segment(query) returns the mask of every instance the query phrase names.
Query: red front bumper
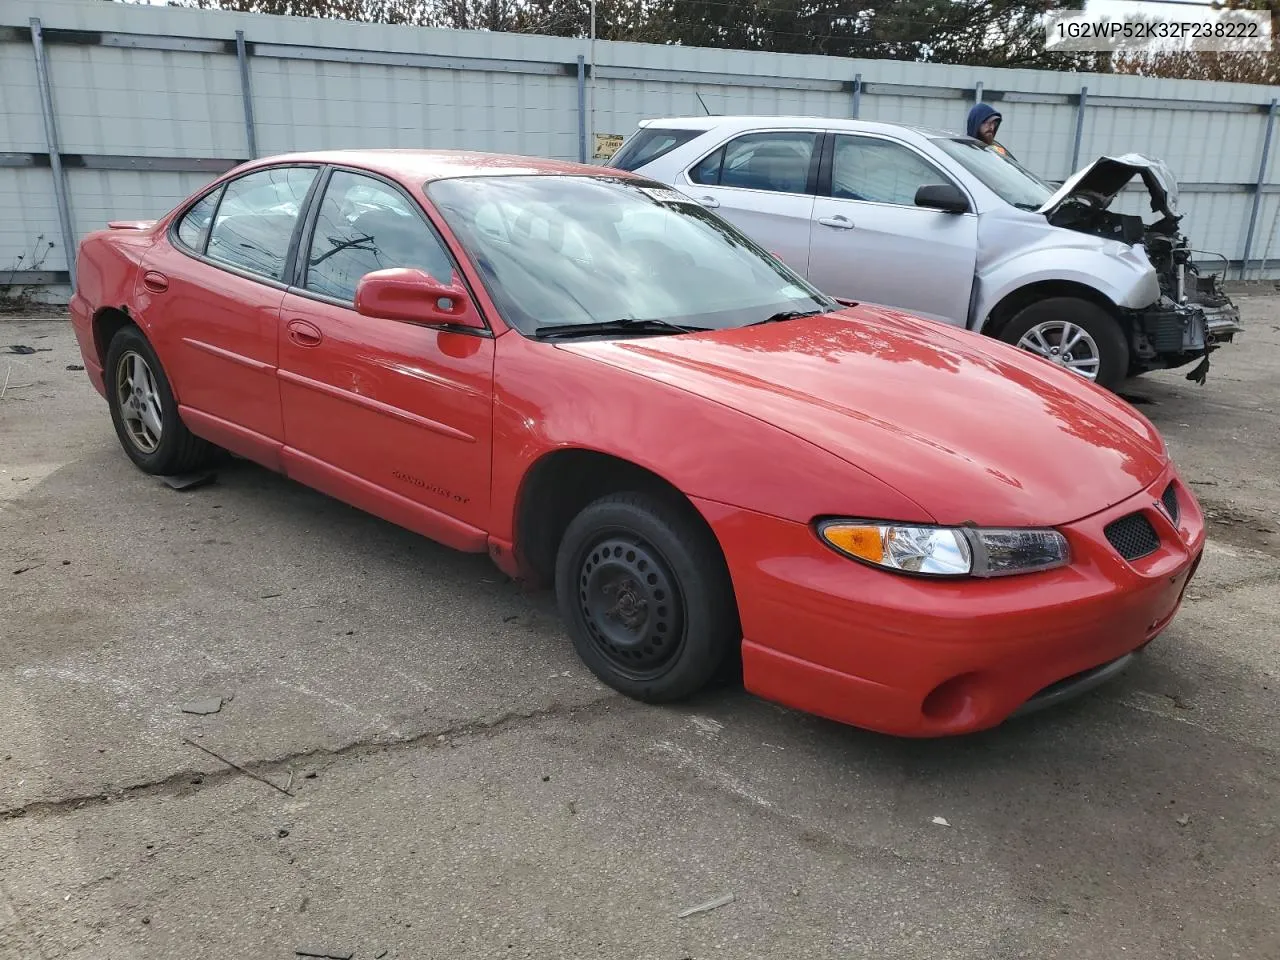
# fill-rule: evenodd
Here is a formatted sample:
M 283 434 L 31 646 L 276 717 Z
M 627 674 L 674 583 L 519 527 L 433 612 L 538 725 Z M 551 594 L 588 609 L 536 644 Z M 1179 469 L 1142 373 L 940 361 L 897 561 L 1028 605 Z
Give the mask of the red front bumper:
M 1055 571 L 989 580 L 944 581 L 905 577 L 865 566 L 826 549 L 808 526 L 705 503 L 699 505 L 717 533 L 730 566 L 742 618 L 744 677 L 747 689 L 763 697 L 838 721 L 897 735 L 932 736 L 970 732 L 998 725 L 1045 688 L 1140 649 L 1165 628 L 1176 612 L 1205 542 L 1204 520 L 1198 505 L 1170 467 L 1149 489 L 1105 511 L 1061 528 L 1072 549 L 1072 565 Z M 1144 514 L 1159 537 L 1160 547 L 1143 558 L 1127 563 L 1103 535 L 1105 526 L 1136 511 Z M 1170 481 L 1176 486 L 1180 517 L 1175 525 L 1159 501 Z

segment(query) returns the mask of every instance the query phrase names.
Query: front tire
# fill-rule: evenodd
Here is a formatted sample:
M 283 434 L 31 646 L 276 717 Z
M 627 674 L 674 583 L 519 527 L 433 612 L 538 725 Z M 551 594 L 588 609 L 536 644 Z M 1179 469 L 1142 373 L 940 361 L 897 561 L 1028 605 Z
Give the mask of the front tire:
M 629 697 L 648 702 L 671 702 L 689 697 L 721 675 L 741 641 L 741 630 L 730 578 L 716 540 L 690 507 L 678 504 L 673 499 L 632 491 L 606 496 L 590 504 L 570 523 L 561 542 L 556 563 L 556 593 L 577 654 L 600 680 Z
M 180 418 L 176 401 L 164 370 L 150 343 L 136 326 L 124 326 L 111 339 L 107 352 L 105 374 L 109 406 L 119 441 L 127 454 L 137 467 L 148 474 L 164 476 L 191 472 L 211 463 L 215 448 L 206 441 L 191 434 Z
M 1074 297 L 1051 297 L 1031 304 L 1015 315 L 999 334 L 999 339 L 1047 359 L 1114 392 L 1125 379 L 1129 369 L 1130 353 L 1124 332 L 1115 317 L 1094 302 Z

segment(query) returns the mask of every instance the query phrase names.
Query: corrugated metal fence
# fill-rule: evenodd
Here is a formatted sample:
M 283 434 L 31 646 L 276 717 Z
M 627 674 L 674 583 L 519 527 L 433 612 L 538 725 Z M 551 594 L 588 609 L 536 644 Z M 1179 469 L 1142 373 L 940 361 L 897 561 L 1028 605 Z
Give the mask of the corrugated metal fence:
M 702 113 L 803 114 L 910 122 L 960 130 L 975 98 L 998 103 L 1005 117 L 1000 138 L 1029 166 L 1055 181 L 1100 154 L 1138 151 L 1164 158 L 1180 180 L 1187 230 L 1198 248 L 1228 256 L 1234 277 L 1280 275 L 1280 172 L 1271 143 L 1277 110 L 1275 89 L 1257 86 L 596 42 L 594 71 L 587 42 L 575 39 L 435 30 L 72 0 L 0 0 L 0 282 L 67 283 L 69 243 L 110 219 L 157 217 L 218 173 L 250 157 L 294 150 L 362 146 L 469 148 L 574 159 L 594 154 L 595 135 L 627 134 L 644 118 Z M 57 243 L 35 272 L 29 254 L 38 235 Z M 25 272 L 7 272 L 23 252 Z

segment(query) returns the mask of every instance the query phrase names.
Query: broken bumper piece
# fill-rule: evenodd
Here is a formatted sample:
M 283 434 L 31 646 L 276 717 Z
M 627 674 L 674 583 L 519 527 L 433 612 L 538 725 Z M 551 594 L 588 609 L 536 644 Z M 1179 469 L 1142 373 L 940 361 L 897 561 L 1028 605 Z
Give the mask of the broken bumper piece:
M 1158 356 L 1168 357 L 1200 355 L 1210 348 L 1229 342 L 1243 329 L 1238 308 L 1229 301 L 1213 305 L 1189 303 L 1178 304 L 1164 297 L 1161 302 L 1142 312 L 1139 317 L 1142 331 L 1151 350 Z
M 1192 362 L 1199 361 L 1186 378 L 1203 385 L 1208 372 L 1210 354 L 1219 347 L 1232 341 L 1243 329 L 1238 308 L 1226 297 L 1221 295 L 1199 302 L 1177 303 L 1166 296 L 1151 307 L 1135 314 L 1135 346 L 1138 363 L 1145 369 L 1176 368 Z
M 1233 339 L 1234 335 L 1243 331 L 1239 310 L 1234 304 L 1228 303 L 1220 306 L 1206 306 L 1201 308 L 1205 316 L 1206 338 L 1210 344 L 1219 344 L 1229 342 Z

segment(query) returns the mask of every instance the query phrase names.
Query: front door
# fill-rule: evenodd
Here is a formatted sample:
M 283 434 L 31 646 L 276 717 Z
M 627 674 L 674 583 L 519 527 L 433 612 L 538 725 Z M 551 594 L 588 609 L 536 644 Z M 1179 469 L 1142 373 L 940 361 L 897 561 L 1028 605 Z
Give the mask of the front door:
M 901 142 L 870 136 L 840 134 L 833 137 L 829 183 L 821 183 L 813 209 L 808 279 L 830 295 L 899 308 L 925 317 L 966 326 L 976 260 L 977 218 L 975 213 L 955 214 L 915 206 L 914 199 L 919 186 L 954 182 L 924 157 Z
M 680 184 L 680 190 L 702 205 L 714 210 L 796 271 L 804 275 L 809 255 L 809 231 L 814 202 L 812 186 L 816 183 L 818 148 L 822 132 L 796 130 L 745 133 L 712 152 L 688 172 L 690 183 Z
M 459 526 L 485 530 L 488 521 L 494 340 L 487 331 L 460 331 L 364 316 L 353 309 L 356 286 L 365 273 L 392 267 L 417 267 L 448 284 L 457 267 L 416 202 L 391 183 L 369 175 L 338 169 L 329 176 L 308 237 L 303 238 L 298 286 L 287 293 L 280 312 L 280 381 L 288 471 L 303 480 L 452 545 L 473 547 Z
M 278 314 L 286 289 L 284 275 L 295 225 L 319 166 L 265 168 L 233 180 L 202 197 L 182 215 L 170 244 L 158 243 L 142 265 L 140 280 L 148 314 L 156 319 L 151 331 L 158 354 L 180 388 L 179 403 L 192 430 L 238 453 L 277 468 L 283 432 L 279 391 L 276 378 Z

